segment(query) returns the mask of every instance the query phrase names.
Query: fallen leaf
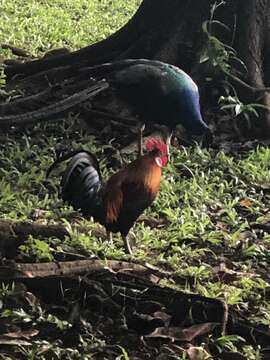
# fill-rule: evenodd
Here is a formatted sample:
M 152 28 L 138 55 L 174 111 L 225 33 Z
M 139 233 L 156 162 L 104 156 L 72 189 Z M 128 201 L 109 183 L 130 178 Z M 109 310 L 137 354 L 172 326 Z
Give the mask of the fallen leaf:
M 228 229 L 229 227 L 227 223 L 221 221 L 217 221 L 216 226 L 217 229 L 224 230 L 224 231 Z
M 188 328 L 172 327 L 160 327 L 156 328 L 153 332 L 146 336 L 146 337 L 153 338 L 165 338 L 169 339 L 174 342 L 175 341 L 185 341 L 189 342 L 193 340 L 193 339 L 197 337 L 208 333 L 212 331 L 217 325 L 217 323 L 203 323 L 205 324 L 200 324 L 194 325 Z
M 164 323 L 165 326 L 169 326 L 170 321 L 172 317 L 172 316 L 166 313 L 166 312 L 161 311 L 157 311 L 153 314 L 155 318 L 157 318 L 161 319 Z
M 249 199 L 243 199 L 239 201 L 240 206 L 247 208 L 251 208 L 253 206 L 253 202 Z
M 189 357 L 190 360 L 209 360 L 214 358 L 206 351 L 206 350 L 201 347 L 190 347 L 186 352 Z

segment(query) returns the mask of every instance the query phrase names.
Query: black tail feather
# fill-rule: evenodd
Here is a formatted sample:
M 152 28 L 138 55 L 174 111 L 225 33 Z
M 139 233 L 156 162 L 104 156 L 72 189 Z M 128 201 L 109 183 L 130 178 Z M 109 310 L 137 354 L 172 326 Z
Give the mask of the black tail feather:
M 101 190 L 102 188 L 102 181 L 98 164 L 96 157 L 92 154 L 86 151 L 81 150 L 75 152 L 69 153 L 58 159 L 55 162 L 48 170 L 47 175 L 59 164 L 64 161 L 71 158 L 65 170 L 62 175 L 61 184 L 61 193 L 63 200 L 72 205 L 74 209 L 79 210 L 84 214 L 82 215 L 97 217 L 101 210 L 102 204 Z
M 61 163 L 71 158 L 80 153 L 84 153 L 88 155 L 91 159 L 92 158 L 93 165 L 96 169 L 100 177 L 101 177 L 101 175 L 97 158 L 91 153 L 85 150 L 76 150 L 69 152 L 65 153 L 61 156 L 57 156 L 56 160 L 53 163 L 48 169 L 46 173 L 46 178 L 48 178 L 54 169 Z

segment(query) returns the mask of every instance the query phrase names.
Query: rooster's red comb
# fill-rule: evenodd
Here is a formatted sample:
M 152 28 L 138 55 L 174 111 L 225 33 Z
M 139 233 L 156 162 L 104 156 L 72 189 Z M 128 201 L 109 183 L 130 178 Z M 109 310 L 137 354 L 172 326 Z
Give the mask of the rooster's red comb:
M 168 152 L 168 145 L 165 143 L 159 138 L 150 138 L 146 140 L 145 146 L 148 151 L 156 150 L 155 149 L 159 150 L 162 154 L 167 154 Z

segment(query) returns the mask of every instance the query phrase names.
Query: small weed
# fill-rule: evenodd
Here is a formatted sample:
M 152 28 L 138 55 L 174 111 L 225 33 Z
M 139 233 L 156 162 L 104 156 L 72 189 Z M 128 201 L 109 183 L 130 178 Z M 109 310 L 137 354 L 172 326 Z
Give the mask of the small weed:
M 37 239 L 35 239 L 30 235 L 27 242 L 23 245 L 20 246 L 20 250 L 22 255 L 26 256 L 31 259 L 33 259 L 41 261 L 52 261 L 54 258 L 52 254 L 52 251 L 49 244 L 44 241 Z
M 0 289 L 0 299 L 2 299 L 9 296 L 13 294 L 15 290 L 15 285 L 13 282 L 10 286 L 10 284 L 6 284 L 2 283 Z

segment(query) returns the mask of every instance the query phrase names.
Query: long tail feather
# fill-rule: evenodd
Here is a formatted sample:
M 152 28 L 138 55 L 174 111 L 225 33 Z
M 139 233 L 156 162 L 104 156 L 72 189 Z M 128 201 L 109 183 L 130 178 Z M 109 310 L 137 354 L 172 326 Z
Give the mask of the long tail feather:
M 159 66 L 164 66 L 164 63 L 161 62 L 157 60 L 141 59 L 126 59 L 122 60 L 116 61 L 110 63 L 110 62 L 97 65 L 89 67 L 86 67 L 78 69 L 79 73 L 83 74 L 84 73 L 88 75 L 89 76 L 94 76 L 95 78 L 99 78 L 104 76 L 113 71 L 118 71 L 130 66 L 137 64 L 139 64 L 150 65 L 148 64 Z
M 100 81 L 92 86 L 79 92 L 69 96 L 66 98 L 57 102 L 36 110 L 17 115 L 0 116 L 0 125 L 20 125 L 32 123 L 38 121 L 45 120 L 49 118 L 65 111 L 85 101 L 101 92 L 106 89 L 110 85 L 105 81 Z

